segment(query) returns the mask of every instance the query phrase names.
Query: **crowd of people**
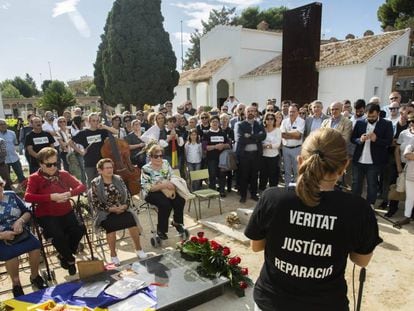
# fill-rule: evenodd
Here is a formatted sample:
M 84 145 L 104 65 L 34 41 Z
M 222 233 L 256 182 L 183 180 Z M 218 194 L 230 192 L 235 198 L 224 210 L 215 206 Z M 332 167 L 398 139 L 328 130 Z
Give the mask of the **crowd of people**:
M 168 191 L 175 187 L 171 180 L 175 168 L 183 176 L 188 176 L 188 172 L 207 168 L 209 173 L 208 187 L 218 191 L 223 199 L 230 192 L 237 192 L 243 205 L 249 199 L 256 201 L 263 197 L 269 187 L 289 188 L 298 182 L 299 199 L 313 207 L 320 199 L 311 194 L 318 190 L 304 185 L 304 181 L 318 187 L 322 181 L 330 180 L 360 198 L 366 179 L 368 205 L 375 205 L 378 198 L 380 207 L 387 209 L 386 217 L 393 217 L 398 208 L 398 201 L 388 199 L 389 186 L 395 183 L 399 174 L 405 171 L 406 193 L 404 217 L 397 222 L 402 226 L 411 221 L 414 198 L 414 103 L 402 104 L 400 93 L 391 92 L 388 105 L 381 105 L 379 98 L 373 97 L 367 103 L 361 98 L 352 103 L 348 100 L 333 102 L 327 107 L 318 99 L 301 107 L 286 99 L 278 106 L 275 100 L 268 100 L 263 111 L 258 103 L 244 104 L 232 95 L 220 108 L 193 107 L 190 100 L 176 107 L 174 112 L 173 102 L 167 102 L 154 109 L 109 116 L 110 123 L 103 124 L 102 115 L 94 112 L 85 117 L 80 108 L 64 112 L 62 116 L 56 116 L 48 110 L 43 116 L 28 115 L 28 125 L 21 127 L 19 134 L 7 129 L 5 120 L 0 119 L 0 163 L 1 189 L 12 190 L 11 168 L 21 186 L 26 180 L 15 145 L 20 145 L 28 162 L 30 174 L 24 199 L 36 204 L 35 216 L 59 254 L 60 264 L 72 274 L 76 273 L 75 256 L 79 242 L 85 233 L 85 227 L 77 221 L 69 201 L 71 197 L 86 191 L 96 214 L 95 225 L 105 229 L 113 263 L 119 264 L 115 245 L 116 231 L 128 228 L 139 259 L 147 257 L 139 242 L 140 227 L 138 219 L 129 206 L 130 199 L 126 185 L 114 172 L 114 161 L 102 157 L 100 150 L 109 136 L 128 142 L 131 163 L 141 168 L 142 193 L 145 199 L 158 207 L 158 237 L 167 239 L 169 215 L 174 212 L 172 224 L 179 233 L 183 231 L 183 211 L 185 200 L 177 194 L 170 195 Z M 334 136 L 343 141 L 346 159 L 334 167 L 321 166 L 321 175 L 311 175 L 320 163 L 308 160 L 315 152 L 322 161 L 329 152 L 314 146 L 311 155 L 303 152 L 309 137 L 321 135 L 320 129 L 331 129 L 328 141 Z M 30 246 L 5 257 L 16 295 L 23 294 L 14 268 L 17 255 L 28 252 L 35 262 L 38 257 L 36 244 L 30 239 Z M 0 249 L 7 248 L 21 226 L 15 225 L 10 217 L 2 217 L 0 221 Z M 262 215 L 257 215 L 256 223 L 250 226 L 246 234 L 254 240 L 263 240 L 266 235 L 263 228 L 256 227 L 274 218 L 264 219 Z M 15 199 L 14 208 L 20 208 L 21 224 L 27 223 L 30 213 Z M 360 246 L 364 253 L 372 251 L 378 241 L 371 237 L 371 242 Z M 33 281 L 40 289 L 43 285 L 34 269 L 39 265 L 33 264 Z M 198 190 L 202 185 L 200 181 L 190 182 L 192 190 Z M 257 249 L 264 249 L 266 243 L 259 242 Z M 10 199 L 2 199 L 2 206 L 9 204 Z M 237 164 L 237 168 L 229 166 L 233 158 Z M 262 199 L 260 205 L 267 211 Z

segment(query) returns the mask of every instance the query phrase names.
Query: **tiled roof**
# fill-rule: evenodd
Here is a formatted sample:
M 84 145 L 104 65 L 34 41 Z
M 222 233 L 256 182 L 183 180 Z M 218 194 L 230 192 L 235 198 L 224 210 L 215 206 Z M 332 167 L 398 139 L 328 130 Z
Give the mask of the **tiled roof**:
M 193 69 L 185 71 L 184 71 L 181 73 L 180 74 L 179 85 L 183 85 L 189 83 L 187 82 L 191 82 L 192 75 L 196 73 L 196 72 L 200 70 L 200 68 L 195 68 L 197 69 Z
M 365 63 L 371 58 L 404 34 L 405 34 L 407 30 L 397 30 L 399 31 L 387 32 L 382 34 L 363 37 L 362 38 L 345 40 L 321 45 L 320 50 L 320 60 L 317 64 L 318 69 L 319 68 Z M 282 56 L 279 55 L 266 63 L 243 75 L 242 77 L 250 77 L 274 74 L 281 71 L 282 67 Z
M 230 58 L 231 57 L 227 57 L 225 58 L 215 59 L 207 62 L 200 68 L 187 71 L 181 73 L 180 78 L 179 84 L 182 84 L 189 81 L 194 82 L 208 81 L 213 75 L 215 73 L 223 66 L 225 65 Z

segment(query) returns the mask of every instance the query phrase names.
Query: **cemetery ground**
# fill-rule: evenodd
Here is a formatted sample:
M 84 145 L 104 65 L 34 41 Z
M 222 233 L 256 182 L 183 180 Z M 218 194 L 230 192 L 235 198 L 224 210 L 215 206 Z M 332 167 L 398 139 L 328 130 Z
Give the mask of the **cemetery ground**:
M 414 254 L 414 245 L 413 241 L 414 223 L 409 224 L 398 230 L 382 218 L 378 218 L 380 234 L 384 242 L 377 247 L 371 263 L 367 266 L 367 274 L 364 286 L 362 306 L 361 310 L 367 311 L 404 310 L 414 310 L 414 293 L 411 289 L 414 278 L 413 260 Z M 226 227 L 225 222 L 226 215 L 240 207 L 247 208 L 254 208 L 255 202 L 248 199 L 246 204 L 240 204 L 238 195 L 233 192 L 221 199 L 224 214 L 220 216 L 217 200 L 211 200 L 211 207 L 207 210 L 207 203 L 202 201 L 202 220 L 207 227 L 196 221 L 194 205 L 188 213 L 188 203 L 185 208 L 185 225 L 193 236 L 200 231 L 204 231 L 207 238 L 215 240 L 231 249 L 231 254 L 242 257 L 241 266 L 248 268 L 250 277 L 255 281 L 259 275 L 263 260 L 263 252 L 255 253 L 250 250 L 248 243 L 229 237 L 228 232 L 233 231 L 233 237 L 242 237 L 243 226 L 237 230 Z M 249 287 L 244 298 L 238 298 L 231 289 L 226 289 L 224 295 L 193 309 L 198 311 L 217 310 L 255 310 L 252 296 L 253 290 Z M 139 213 L 140 222 L 144 229 L 141 240 L 144 250 L 153 255 L 174 249 L 179 239 L 174 228 L 170 227 L 169 232 L 169 240 L 163 242 L 161 247 L 153 248 L 150 243 L 151 236 L 149 219 L 146 209 Z M 131 241 L 128 236 L 123 238 L 119 232 L 119 240 L 117 244 L 118 255 L 123 263 L 129 263 L 136 260 Z M 56 256 L 50 255 L 51 268 L 55 271 L 57 283 L 60 283 L 76 279 L 77 275 L 69 277 L 66 271 L 60 267 Z M 11 283 L 9 277 L 5 273 L 0 274 L 0 302 L 12 297 L 11 292 L 3 292 L 11 288 Z M 349 260 L 347 267 L 346 276 L 351 311 L 353 308 L 352 271 L 353 265 Z M 20 272 L 22 283 L 25 293 L 33 292 L 29 280 L 30 271 L 27 267 Z M 98 258 L 109 260 L 109 251 L 106 244 L 104 245 L 105 259 L 101 247 L 94 246 Z M 355 267 L 355 300 L 358 293 L 360 268 Z M 79 254 L 77 260 L 88 259 L 87 247 L 84 252 Z M 400 204 L 399 212 L 393 219 L 397 219 L 402 216 L 403 204 Z M 0 273 L 5 271 L 4 263 L 0 263 Z M 153 220 L 157 221 L 155 212 L 151 211 Z M 22 263 L 27 265 L 27 261 Z

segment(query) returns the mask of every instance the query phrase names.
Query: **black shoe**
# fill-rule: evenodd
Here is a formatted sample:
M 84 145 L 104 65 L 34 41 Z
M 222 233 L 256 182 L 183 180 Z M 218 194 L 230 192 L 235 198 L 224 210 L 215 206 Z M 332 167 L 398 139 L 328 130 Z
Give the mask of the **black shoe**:
M 69 264 L 68 269 L 69 275 L 75 275 L 77 272 L 76 265 L 74 264 Z
M 162 240 L 166 240 L 168 239 L 168 235 L 165 233 L 161 232 L 157 232 L 158 237 Z
M 21 296 L 25 295 L 24 294 L 23 290 L 21 285 L 15 285 L 14 287 L 13 285 L 12 291 L 14 298 Z
M 246 203 L 246 197 L 241 197 L 239 201 L 241 203 Z
M 57 256 L 60 262 L 61 267 L 66 270 L 68 270 L 69 269 L 69 265 L 67 261 L 59 254 L 58 256 Z
M 226 197 L 226 193 L 225 192 L 221 192 L 220 195 L 220 197 L 225 198 Z
M 178 233 L 180 234 L 184 233 L 185 230 L 183 224 L 176 223 L 173 221 L 172 220 L 171 225 L 175 227 Z M 167 238 L 168 240 L 168 237 Z
M 43 289 L 48 287 L 48 286 L 45 282 L 43 278 L 39 275 L 38 275 L 33 279 L 30 278 L 30 280 L 31 284 L 35 286 L 38 289 Z
M 399 207 L 394 206 L 390 206 L 389 211 L 383 216 L 390 218 L 397 212 L 398 208 Z
M 252 195 L 251 198 L 252 200 L 257 202 L 258 200 L 259 202 L 259 197 L 256 195 Z
M 382 201 L 382 202 L 378 207 L 378 208 L 385 209 L 388 207 L 388 202 L 389 201 L 386 200 Z

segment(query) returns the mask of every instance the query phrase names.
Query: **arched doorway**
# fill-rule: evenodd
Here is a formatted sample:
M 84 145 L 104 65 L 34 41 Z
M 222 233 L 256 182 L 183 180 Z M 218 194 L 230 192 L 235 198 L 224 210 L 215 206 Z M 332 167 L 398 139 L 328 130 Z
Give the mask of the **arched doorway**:
M 229 95 L 229 85 L 227 81 L 223 79 L 222 79 L 218 81 L 217 86 L 217 107 L 220 108 L 227 99 Z

